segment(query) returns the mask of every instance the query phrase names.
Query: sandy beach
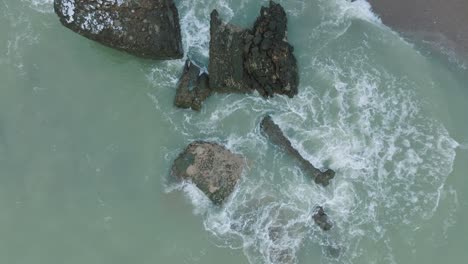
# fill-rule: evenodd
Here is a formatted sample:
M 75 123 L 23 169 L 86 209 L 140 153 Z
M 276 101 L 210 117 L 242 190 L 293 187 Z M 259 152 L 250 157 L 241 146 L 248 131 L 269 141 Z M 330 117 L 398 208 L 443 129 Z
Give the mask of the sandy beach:
M 425 40 L 438 42 L 448 46 L 456 51 L 463 53 L 465 56 L 468 55 L 468 1 L 464 0 L 367 0 L 372 6 L 375 13 L 377 13 L 385 24 L 403 33 L 414 34 L 421 37 Z

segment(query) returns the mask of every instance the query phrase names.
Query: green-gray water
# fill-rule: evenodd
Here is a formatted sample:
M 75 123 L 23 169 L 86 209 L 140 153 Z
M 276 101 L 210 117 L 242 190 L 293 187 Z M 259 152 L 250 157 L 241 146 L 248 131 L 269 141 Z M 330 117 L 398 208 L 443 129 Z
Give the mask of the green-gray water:
M 160 62 L 146 61 L 106 48 L 77 35 L 61 26 L 52 9 L 52 0 L 0 0 L 0 264 L 201 263 L 205 264 L 282 263 L 281 258 L 295 256 L 295 263 L 465 263 L 468 232 L 464 225 L 468 219 L 468 181 L 464 180 L 468 166 L 467 74 L 464 65 L 446 62 L 444 57 L 434 56 L 407 43 L 377 20 L 363 0 L 352 3 L 343 0 L 281 1 L 289 16 L 289 41 L 294 45 L 300 68 L 300 94 L 294 99 L 279 97 L 266 101 L 255 95 L 217 95 L 208 99 L 201 113 L 175 109 L 172 104 L 183 61 Z M 196 139 L 215 140 L 246 156 L 250 164 L 239 187 L 224 208 L 214 208 L 191 184 L 175 185 L 167 180 L 171 162 L 186 145 Z M 200 1 L 178 0 L 177 5 L 181 16 L 185 50 L 190 58 L 206 68 L 209 37 L 209 13 L 216 7 L 225 19 L 244 26 L 252 24 L 263 1 L 246 0 Z M 305 178 L 294 162 L 271 145 L 259 134 L 258 123 L 267 112 L 273 116 L 305 157 L 321 168 L 329 167 L 337 171 L 336 177 L 328 188 L 318 187 Z M 313 223 L 311 212 L 316 205 L 323 205 L 334 222 L 334 228 L 326 234 Z

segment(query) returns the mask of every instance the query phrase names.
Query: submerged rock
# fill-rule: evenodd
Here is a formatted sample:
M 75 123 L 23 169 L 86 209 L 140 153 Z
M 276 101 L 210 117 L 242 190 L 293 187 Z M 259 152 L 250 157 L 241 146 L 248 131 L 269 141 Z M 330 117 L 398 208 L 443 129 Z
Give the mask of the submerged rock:
M 297 63 L 293 53 L 293 47 L 286 42 L 287 16 L 282 6 L 271 1 L 269 7 L 262 7 L 260 16 L 256 21 L 252 30 L 244 29 L 231 24 L 227 24 L 222 22 L 217 11 L 213 11 L 211 15 L 210 32 L 210 58 L 209 63 L 210 85 L 215 92 L 250 92 L 256 89 L 263 96 L 268 97 L 278 94 L 284 94 L 291 97 L 297 94 L 298 78 Z
M 276 124 L 274 122 L 270 116 L 265 116 L 260 125 L 262 131 L 272 143 L 280 147 L 297 160 L 299 161 L 302 167 L 311 177 L 315 182 L 315 183 L 327 186 L 332 178 L 334 178 L 335 172 L 329 169 L 323 172 L 313 166 L 310 162 L 303 158 L 301 154 L 294 148 L 288 138 L 286 138 L 279 126 Z
M 315 209 L 313 216 L 313 218 L 315 222 L 322 230 L 327 231 L 331 229 L 333 225 L 332 224 L 324 210 L 323 207 L 319 206 L 318 205 Z
M 202 102 L 211 95 L 211 90 L 209 87 L 209 81 L 208 74 L 202 73 L 199 67 L 195 65 L 188 59 L 185 64 L 183 73 L 179 81 L 178 85 L 174 104 L 178 107 L 183 108 L 190 108 L 196 111 L 200 111 L 202 106 Z
M 234 154 L 219 144 L 200 141 L 197 141 L 190 144 L 178 157 L 174 162 L 171 172 L 172 176 L 180 180 L 187 180 L 193 182 L 199 189 L 205 193 L 214 204 L 221 205 L 225 200 L 234 190 L 240 178 L 245 164 L 242 156 Z
M 172 0 L 140 0 L 136 1 L 130 0 L 54 0 L 54 8 L 56 13 L 59 17 L 62 24 L 73 31 L 85 37 L 98 42 L 109 47 L 125 51 L 134 55 L 145 58 L 160 59 L 170 59 L 181 58 L 183 55 L 178 11 Z

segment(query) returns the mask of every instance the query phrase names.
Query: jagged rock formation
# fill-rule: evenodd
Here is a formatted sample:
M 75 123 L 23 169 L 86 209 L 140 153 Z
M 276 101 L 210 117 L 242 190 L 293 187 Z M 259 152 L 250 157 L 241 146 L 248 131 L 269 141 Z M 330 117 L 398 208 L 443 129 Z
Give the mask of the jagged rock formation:
M 280 5 L 270 1 L 269 7 L 261 7 L 260 16 L 256 21 L 253 28 L 244 40 L 245 44 L 244 51 L 244 67 L 250 78 L 251 82 L 250 86 L 260 92 L 263 96 L 268 97 L 278 94 L 283 94 L 292 97 L 297 94 L 298 76 L 297 62 L 293 54 L 293 47 L 287 41 L 286 31 L 287 29 L 287 17 L 285 11 Z
M 183 54 L 178 11 L 172 0 L 141 0 L 137 1 L 129 0 L 54 0 L 54 8 L 56 13 L 59 17 L 62 24 L 73 31 L 85 37 L 98 42 L 109 47 L 125 51 L 134 55 L 145 58 L 158 59 L 169 59 L 182 58 Z
M 234 191 L 235 187 L 240 179 L 245 163 L 242 156 L 234 154 L 219 144 L 200 141 L 197 141 L 190 144 L 179 156 L 174 162 L 171 173 L 174 178 L 181 180 L 187 180 L 192 182 L 209 197 L 212 202 L 217 205 L 221 205 L 230 194 Z
M 290 155 L 298 161 L 305 172 L 311 176 L 315 183 L 327 186 L 332 178 L 334 178 L 335 172 L 329 169 L 323 172 L 313 166 L 310 162 L 303 158 L 301 154 L 294 148 L 288 138 L 285 137 L 282 131 L 278 125 L 274 123 L 274 122 L 270 116 L 265 116 L 260 124 L 261 130 L 272 143 L 280 147 Z
M 324 210 L 323 207 L 319 206 L 317 206 L 314 211 L 313 218 L 315 222 L 322 230 L 326 231 L 330 230 L 333 226 L 330 220 Z
M 293 47 L 288 44 L 286 39 L 287 19 L 285 11 L 280 5 L 270 1 L 269 7 L 262 7 L 259 17 L 256 21 L 252 30 L 243 29 L 234 25 L 222 23 L 218 13 L 215 9 L 211 14 L 210 33 L 211 37 L 210 44 L 210 56 L 209 67 L 211 88 L 217 92 L 249 92 L 256 90 L 265 97 L 269 97 L 275 94 L 284 94 L 291 97 L 297 94 L 298 78 L 297 62 L 293 54 Z
M 282 6 L 271 1 L 269 7 L 262 7 L 260 14 L 256 21 L 252 30 L 244 29 L 232 24 L 226 24 L 220 18 L 216 9 L 211 13 L 210 30 L 209 77 L 208 91 L 223 93 L 249 93 L 257 90 L 263 97 L 270 97 L 277 93 L 292 97 L 298 93 L 298 74 L 297 63 L 293 53 L 293 47 L 288 44 L 286 35 L 287 23 L 287 16 Z M 182 98 L 182 102 L 176 106 L 198 110 L 201 102 L 208 97 L 208 93 L 199 96 L 193 94 Z M 197 106 L 192 108 L 191 98 L 197 101 Z M 184 73 L 183 78 L 194 79 L 187 77 Z M 178 89 L 183 93 L 184 89 Z M 185 83 L 182 78 L 181 83 Z
M 210 96 L 211 90 L 209 87 L 209 79 L 207 73 L 202 73 L 199 67 L 195 65 L 188 59 L 185 64 L 183 73 L 179 81 L 178 85 L 174 104 L 178 107 L 183 108 L 191 108 L 192 110 L 199 111 L 201 110 L 202 104 L 205 99 Z
M 210 40 L 209 63 L 210 87 L 217 92 L 228 93 L 239 92 L 241 93 L 250 92 L 251 90 L 248 84 L 248 76 L 244 70 L 244 59 L 243 55 L 244 39 L 247 35 L 247 31 L 234 25 L 223 23 L 219 16 L 218 12 L 215 10 L 211 13 L 210 30 Z

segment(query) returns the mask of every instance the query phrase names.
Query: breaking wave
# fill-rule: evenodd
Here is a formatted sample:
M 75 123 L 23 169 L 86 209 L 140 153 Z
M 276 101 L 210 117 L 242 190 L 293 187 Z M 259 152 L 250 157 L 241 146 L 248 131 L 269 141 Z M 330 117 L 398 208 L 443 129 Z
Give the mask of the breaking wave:
M 171 124 L 175 132 L 184 135 L 187 141 L 200 138 L 222 142 L 235 152 L 242 153 L 249 161 L 243 180 L 223 208 L 214 208 L 204 195 L 191 184 L 169 185 L 166 191 L 183 190 L 194 207 L 194 213 L 203 217 L 204 228 L 214 236 L 218 245 L 243 250 L 250 263 L 297 263 L 309 253 L 305 245 L 322 251 L 322 263 L 395 263 L 392 253 L 392 229 L 398 228 L 411 231 L 417 229 L 420 222 L 431 218 L 438 209 L 440 200 L 446 195 L 458 204 L 456 192 L 452 189 L 446 190 L 444 184 L 452 169 L 458 143 L 451 138 L 444 126 L 423 112 L 415 83 L 408 77 L 396 76 L 369 52 L 386 41 L 385 37 L 366 38 L 366 32 L 362 31 L 363 39 L 358 42 L 346 37 L 356 20 L 374 25 L 381 30 L 386 30 L 365 0 L 358 0 L 352 3 L 345 0 L 289 1 L 283 0 L 292 24 L 297 23 L 305 11 L 316 12 L 315 22 L 305 36 L 292 35 L 291 42 L 298 47 L 295 51 L 302 69 L 300 94 L 292 99 L 278 96 L 267 101 L 256 95 L 215 95 L 207 101 L 201 114 L 160 106 L 165 103 L 158 98 L 172 98 L 184 61 L 180 60 L 157 63 L 146 75 L 155 88 L 148 96 Z M 207 69 L 209 42 L 209 14 L 215 7 L 224 19 L 243 23 L 248 10 L 268 2 L 243 0 L 178 1 L 184 50 L 195 63 Z M 337 174 L 331 185 L 326 188 L 314 185 L 290 159 L 268 143 L 259 133 L 258 124 L 267 112 L 282 127 L 295 146 L 307 159 L 320 168 L 333 168 Z M 0 62 L 22 69 L 21 51 L 23 46 L 37 43 L 38 37 L 26 13 L 11 14 L 5 1 L 0 1 L 2 18 L 16 29 L 9 33 Z M 316 205 L 323 206 L 335 225 L 330 232 L 324 233 L 313 223 L 312 212 Z M 26 5 L 41 13 L 53 13 L 53 0 L 20 0 Z M 365 254 L 370 243 L 387 248 L 388 256 Z M 444 231 L 454 222 L 453 217 L 444 222 Z M 167 157 L 168 163 L 178 154 L 175 150 Z M 301 42 L 293 42 L 301 36 Z M 461 148 L 468 149 L 466 142 Z
M 352 26 L 352 22 L 358 20 L 377 25 L 382 30 L 386 30 L 365 1 L 318 1 L 318 8 L 328 12 L 310 31 L 307 49 L 296 50 L 296 55 L 302 65 L 300 94 L 293 99 L 277 97 L 267 101 L 255 95 L 215 95 L 207 101 L 201 114 L 180 110 L 173 110 L 165 113 L 177 132 L 187 136 L 188 140 L 202 138 L 222 142 L 234 151 L 244 154 L 250 162 L 242 182 L 223 208 L 213 208 L 200 191 L 189 183 L 168 187 L 168 191 L 183 190 L 194 206 L 195 212 L 203 217 L 205 229 L 213 234 L 219 245 L 243 250 L 250 263 L 297 263 L 308 254 L 305 244 L 323 251 L 322 263 L 393 263 L 391 229 L 402 225 L 409 230 L 417 228 L 418 223 L 431 218 L 437 209 L 446 178 L 451 173 L 458 143 L 451 138 L 442 124 L 424 114 L 415 84 L 408 79 L 398 77 L 368 54 L 371 47 L 385 40 L 381 38 L 350 49 L 337 44 Z M 333 168 L 338 173 L 332 184 L 326 188 L 319 187 L 306 178 L 294 163 L 266 141 L 260 134 L 258 128 L 259 121 L 267 113 L 271 114 L 303 155 L 319 168 Z M 180 9 L 185 48 L 189 56 L 206 69 L 209 43 L 209 13 L 216 5 L 210 4 L 184 6 Z M 164 70 L 158 65 L 147 75 L 157 88 L 151 96 L 155 100 L 173 93 L 183 62 L 164 62 Z M 324 233 L 313 223 L 312 212 L 316 205 L 323 205 L 335 225 L 329 233 Z M 379 244 L 387 249 L 388 255 L 377 257 L 371 254 L 365 254 L 368 244 Z M 234 12 L 223 2 L 226 7 L 223 17 L 234 20 L 242 11 Z M 282 1 L 288 12 L 298 12 L 297 3 Z M 185 120 L 182 124 L 172 120 Z
M 373 39 L 366 38 L 357 44 L 346 38 L 355 21 L 363 21 L 383 30 L 387 30 L 372 12 L 368 3 L 362 0 L 351 3 L 345 0 L 326 1 L 319 0 L 309 3 L 302 1 L 280 1 L 287 9 L 292 24 L 296 23 L 302 13 L 315 11 L 318 19 L 295 51 L 302 68 L 300 94 L 293 99 L 277 97 L 267 101 L 256 95 L 215 95 L 207 101 L 201 114 L 166 107 L 163 114 L 173 127 L 175 132 L 184 135 L 188 141 L 200 138 L 222 142 L 235 152 L 243 153 L 249 161 L 243 180 L 223 208 L 215 208 L 198 189 L 190 184 L 168 185 L 167 191 L 182 190 L 194 206 L 194 213 L 203 217 L 204 228 L 214 236 L 218 245 L 243 250 L 250 263 L 298 263 L 313 249 L 322 251 L 321 263 L 396 263 L 392 252 L 392 230 L 396 227 L 416 230 L 420 222 L 431 218 L 437 210 L 442 196 L 457 197 L 454 190 L 445 191 L 444 185 L 447 177 L 451 173 L 458 145 L 449 135 L 443 125 L 423 113 L 416 85 L 409 78 L 400 78 L 368 53 L 375 46 L 385 41 L 383 35 Z M 216 7 L 224 19 L 244 23 L 247 11 L 266 2 L 224 0 L 211 1 L 180 1 L 179 6 L 184 49 L 187 56 L 207 71 L 209 43 L 209 13 Z M 337 173 L 335 180 L 326 188 L 314 185 L 289 158 L 273 147 L 259 134 L 258 123 L 268 112 L 282 128 L 295 146 L 307 159 L 320 168 L 333 168 Z M 155 90 L 148 95 L 159 110 L 164 103 L 157 98 L 171 98 L 185 60 L 159 62 L 147 74 L 149 82 L 154 84 Z M 22 42 L 35 43 L 36 37 L 27 18 L 11 20 L 27 30 L 9 39 L 7 52 L 19 49 Z M 334 223 L 333 229 L 326 234 L 313 223 L 312 212 L 317 205 L 323 206 Z M 53 13 L 52 0 L 21 0 L 32 8 L 43 13 Z M 387 248 L 387 257 L 364 254 L 371 243 Z M 22 61 L 11 55 L 2 58 L 15 61 Z M 444 225 L 444 230 L 454 222 L 450 219 Z M 168 162 L 178 153 L 171 152 Z M 338 44 L 346 41 L 347 46 Z M 291 40 L 294 45 L 294 32 Z

